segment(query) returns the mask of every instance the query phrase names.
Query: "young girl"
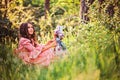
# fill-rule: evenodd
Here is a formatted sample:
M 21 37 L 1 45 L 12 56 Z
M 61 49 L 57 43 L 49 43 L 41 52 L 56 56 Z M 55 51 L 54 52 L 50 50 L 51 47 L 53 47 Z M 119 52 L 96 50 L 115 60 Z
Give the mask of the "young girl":
M 54 39 L 50 41 L 45 45 L 41 44 L 38 43 L 36 37 L 35 30 L 32 24 L 33 23 L 22 23 L 20 26 L 20 37 L 18 47 L 18 49 L 16 49 L 16 53 L 20 59 L 21 58 L 25 63 L 35 64 L 39 64 L 43 66 L 48 66 L 53 58 L 54 58 L 54 51 L 53 47 L 54 49 L 56 45 L 56 40 Z

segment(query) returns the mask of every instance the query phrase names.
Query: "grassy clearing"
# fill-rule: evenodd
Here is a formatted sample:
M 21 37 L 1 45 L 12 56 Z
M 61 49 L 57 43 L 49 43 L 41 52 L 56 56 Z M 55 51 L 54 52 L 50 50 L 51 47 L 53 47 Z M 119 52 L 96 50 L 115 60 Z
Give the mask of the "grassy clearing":
M 0 78 L 2 80 L 36 80 L 119 80 L 120 78 L 118 64 L 116 64 L 116 55 L 114 42 L 113 38 L 112 38 L 114 34 L 112 33 L 108 33 L 110 32 L 103 27 L 104 26 L 98 26 L 100 25 L 96 23 L 92 23 L 90 24 L 84 25 L 80 25 L 79 28 L 71 29 L 72 31 L 70 32 L 65 31 L 65 35 L 67 35 L 64 40 L 68 48 L 68 52 L 69 54 L 63 58 L 57 60 L 53 63 L 47 68 L 41 67 L 38 65 L 26 65 L 22 63 L 23 62 L 13 55 L 13 48 L 17 47 L 16 46 L 16 44 L 8 43 L 10 44 L 0 45 L 1 52 L 0 50 L 0 75 L 1 73 Z M 73 34 L 72 35 L 73 30 L 75 30 L 75 33 Z

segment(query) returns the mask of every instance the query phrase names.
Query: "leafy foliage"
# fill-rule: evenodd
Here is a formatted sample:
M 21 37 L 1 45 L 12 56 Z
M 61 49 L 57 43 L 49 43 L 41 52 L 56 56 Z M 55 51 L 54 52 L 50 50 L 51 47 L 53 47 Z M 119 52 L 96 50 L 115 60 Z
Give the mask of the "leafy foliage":
M 7 24 L 7 25 L 6 29 L 15 31 L 10 33 L 15 35 L 11 35 L 11 37 L 15 37 L 13 39 L 15 43 L 11 42 L 10 36 L 6 35 L 9 38 L 2 38 L 2 40 L 6 42 L 4 43 L 0 43 L 0 79 L 3 80 L 17 80 L 15 79 L 22 80 L 74 80 L 79 80 L 77 79 L 84 80 L 119 80 L 120 78 L 120 44 L 120 40 L 119 28 L 120 26 L 119 21 L 120 23 L 119 14 L 120 11 L 119 6 L 119 0 L 109 0 L 104 1 L 101 5 L 99 4 L 98 0 L 94 0 L 93 4 L 91 5 L 88 4 L 89 8 L 89 12 L 88 13 L 91 21 L 86 24 L 82 23 L 79 16 L 79 10 L 80 4 L 81 4 L 79 0 L 50 0 L 50 10 L 48 14 L 47 15 L 48 19 L 45 19 L 44 14 L 44 0 L 13 0 L 8 4 L 8 8 L 3 8 L 0 10 L 3 14 L 0 14 L 0 20 L 5 20 L 5 18 L 3 18 L 5 10 L 7 10 L 7 20 L 12 23 L 10 28 L 9 29 L 10 24 Z M 28 21 L 34 22 L 34 25 L 38 35 L 38 38 L 39 42 L 44 43 L 51 39 L 53 34 L 53 31 L 57 25 L 63 25 L 64 27 L 64 31 L 65 37 L 63 40 L 67 46 L 68 52 L 68 53 L 65 57 L 58 60 L 57 60 L 53 63 L 47 68 L 41 67 L 38 65 L 27 65 L 22 63 L 22 61 L 15 56 L 13 50 L 17 47 L 18 41 L 16 40 L 17 34 L 17 29 L 21 23 L 25 22 Z M 108 7 L 112 5 L 109 4 L 113 4 L 114 8 L 113 7 L 114 13 L 112 16 L 109 13 Z M 7 34 L 2 32 L 0 34 Z M 101 12 L 98 12 L 100 8 Z M 0 26 L 1 29 L 3 27 L 1 26 Z M 3 25 L 6 26 L 6 24 Z

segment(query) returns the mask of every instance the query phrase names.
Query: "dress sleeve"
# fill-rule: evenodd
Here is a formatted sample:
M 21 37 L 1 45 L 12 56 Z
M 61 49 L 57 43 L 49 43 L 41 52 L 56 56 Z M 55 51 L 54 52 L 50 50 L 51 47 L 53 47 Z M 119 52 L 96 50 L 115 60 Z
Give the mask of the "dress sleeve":
M 42 46 L 37 47 L 37 48 L 33 46 L 30 42 L 30 40 L 26 39 L 25 39 L 21 41 L 21 45 L 26 49 L 28 50 L 29 54 L 29 58 L 35 58 L 41 53 L 42 47 Z

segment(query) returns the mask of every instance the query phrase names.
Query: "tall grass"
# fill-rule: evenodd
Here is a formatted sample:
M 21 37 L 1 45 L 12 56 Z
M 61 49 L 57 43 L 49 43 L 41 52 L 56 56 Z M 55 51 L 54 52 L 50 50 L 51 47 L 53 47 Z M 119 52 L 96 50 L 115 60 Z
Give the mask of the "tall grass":
M 0 61 L 0 79 L 3 80 L 119 80 L 120 78 L 118 64 L 116 64 L 116 50 L 113 37 L 114 37 L 114 33 L 110 33 L 105 27 L 96 22 L 92 23 L 86 24 L 81 24 L 73 28 L 74 27 L 66 27 L 65 34 L 64 42 L 66 43 L 68 49 L 68 53 L 65 57 L 58 60 L 57 60 L 53 63 L 47 68 L 41 67 L 38 65 L 26 65 L 19 59 L 13 55 L 13 48 L 17 47 L 16 46 L 16 44 L 11 43 L 3 45 L 4 44 L 0 45 Z M 46 36 L 49 37 L 51 36 Z

